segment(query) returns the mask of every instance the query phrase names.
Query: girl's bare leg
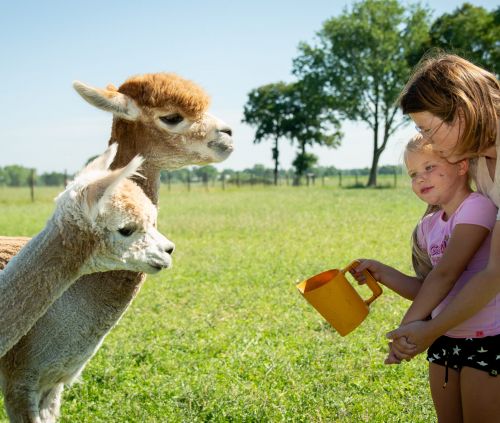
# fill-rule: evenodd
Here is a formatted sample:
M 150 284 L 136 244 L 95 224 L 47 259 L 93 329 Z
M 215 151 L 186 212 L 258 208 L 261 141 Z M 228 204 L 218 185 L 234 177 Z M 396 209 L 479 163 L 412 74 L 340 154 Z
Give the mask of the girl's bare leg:
M 478 422 L 485 423 L 498 423 L 500 418 L 500 376 L 494 377 L 487 372 L 468 367 L 463 367 L 460 376 L 461 393 L 464 422 L 469 423 L 474 423 Z
M 443 388 L 445 377 L 445 367 L 433 363 L 429 363 L 429 377 L 431 393 L 439 423 L 463 423 L 460 384 L 461 386 L 461 376 L 459 372 L 449 368 L 448 371 L 448 381 L 445 387 Z

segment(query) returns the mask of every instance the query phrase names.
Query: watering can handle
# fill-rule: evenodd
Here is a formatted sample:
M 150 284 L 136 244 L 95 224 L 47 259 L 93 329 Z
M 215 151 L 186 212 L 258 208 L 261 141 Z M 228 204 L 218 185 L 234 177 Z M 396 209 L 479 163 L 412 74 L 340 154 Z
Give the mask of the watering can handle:
M 364 300 L 367 306 L 371 304 L 374 300 L 382 294 L 382 289 L 373 276 L 368 270 L 364 270 L 363 273 L 366 278 L 366 283 L 368 287 L 369 287 L 373 294 L 368 300 Z M 356 259 L 340 272 L 344 274 L 354 268 L 360 265 L 362 263 Z

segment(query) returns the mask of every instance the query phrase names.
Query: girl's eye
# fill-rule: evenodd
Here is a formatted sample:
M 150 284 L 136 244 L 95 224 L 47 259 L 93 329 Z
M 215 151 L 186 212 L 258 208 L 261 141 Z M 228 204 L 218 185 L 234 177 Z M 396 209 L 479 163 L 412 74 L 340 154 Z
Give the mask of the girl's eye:
M 122 236 L 127 237 L 131 236 L 135 231 L 137 229 L 133 226 L 125 226 L 125 227 L 118 229 L 118 231 Z
M 428 171 L 429 171 L 433 170 L 435 166 L 433 165 L 430 165 L 426 166 L 425 170 Z
M 175 114 L 171 115 L 161 116 L 158 118 L 163 122 L 168 125 L 174 125 L 179 123 L 183 121 L 185 119 L 179 114 Z

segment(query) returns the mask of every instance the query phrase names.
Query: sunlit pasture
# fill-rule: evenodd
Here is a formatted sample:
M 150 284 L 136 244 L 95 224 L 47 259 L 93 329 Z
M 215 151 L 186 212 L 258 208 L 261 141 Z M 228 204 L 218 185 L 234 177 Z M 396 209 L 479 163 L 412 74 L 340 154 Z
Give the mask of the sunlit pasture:
M 322 270 L 346 266 L 353 258 L 374 257 L 410 273 L 410 233 L 424 207 L 402 182 L 397 188 L 359 189 L 339 188 L 334 180 L 324 184 L 318 181 L 311 187 L 267 186 L 194 188 L 189 192 L 182 186 L 162 187 L 159 229 L 176 243 L 173 268 L 148 278 L 134 302 L 83 373 L 81 382 L 65 390 L 61 422 L 263 422 L 267 421 L 316 422 L 432 422 L 435 418 L 427 382 L 427 367 L 423 356 L 399 366 L 383 365 L 386 350 L 385 333 L 396 326 L 409 303 L 386 290 L 373 304 L 369 315 L 359 328 L 346 337 L 339 336 L 299 294 L 294 284 Z M 0 188 L 0 235 L 33 235 L 43 227 L 53 208 L 52 200 L 58 189 L 37 187 L 33 204 L 26 189 Z M 2 408 L 0 421 L 7 420 Z M 363 286 L 360 294 L 368 296 Z

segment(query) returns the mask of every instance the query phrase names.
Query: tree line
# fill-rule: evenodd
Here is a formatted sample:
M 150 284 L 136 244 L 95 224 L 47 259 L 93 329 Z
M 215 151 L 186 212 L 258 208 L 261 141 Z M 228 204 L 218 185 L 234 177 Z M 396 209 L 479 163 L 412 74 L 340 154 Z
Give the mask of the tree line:
M 287 140 L 298 149 L 293 165 L 299 177 L 313 169 L 319 158 L 305 150 L 314 144 L 338 147 L 344 135 L 341 130 L 341 123 L 346 120 L 364 123 L 373 133 L 373 154 L 367 186 L 376 186 L 379 160 L 391 136 L 409 120 L 398 113 L 397 99 L 414 66 L 430 51 L 438 49 L 460 55 L 500 76 L 500 6 L 491 11 L 465 3 L 452 12 L 444 14 L 433 20 L 431 10 L 418 4 L 403 5 L 397 0 L 365 0 L 354 3 L 339 16 L 326 20 L 318 32 L 313 43 L 300 42 L 298 56 L 292 59 L 292 73 L 296 80 L 287 84 L 281 81 L 270 83 L 252 90 L 244 107 L 243 121 L 255 129 L 254 143 L 271 140 L 275 184 L 279 175 L 280 140 Z
M 0 186 L 7 186 L 16 187 L 33 185 L 50 186 L 64 186 L 68 178 L 68 174 L 57 172 L 45 172 L 37 176 L 36 169 L 24 167 L 20 165 L 8 165 L 10 166 L 0 167 Z
M 241 170 L 225 169 L 221 171 L 211 165 L 200 167 L 185 168 L 173 171 L 162 171 L 160 177 L 161 183 L 178 183 L 218 181 L 224 180 L 233 184 L 240 184 L 259 183 L 270 184 L 274 183 L 275 170 L 256 163 L 253 167 Z M 46 172 L 38 175 L 35 169 L 25 167 L 17 165 L 0 167 L 0 186 L 18 187 L 35 186 L 58 186 L 62 187 L 75 176 L 57 172 Z M 352 175 L 365 176 L 369 175 L 370 168 L 339 169 L 334 166 L 316 166 L 309 169 L 309 176 L 319 177 L 348 176 Z M 402 165 L 385 165 L 378 168 L 378 173 L 391 175 L 403 172 Z M 296 181 L 296 171 L 293 167 L 289 169 L 279 169 L 278 178 L 283 180 Z

